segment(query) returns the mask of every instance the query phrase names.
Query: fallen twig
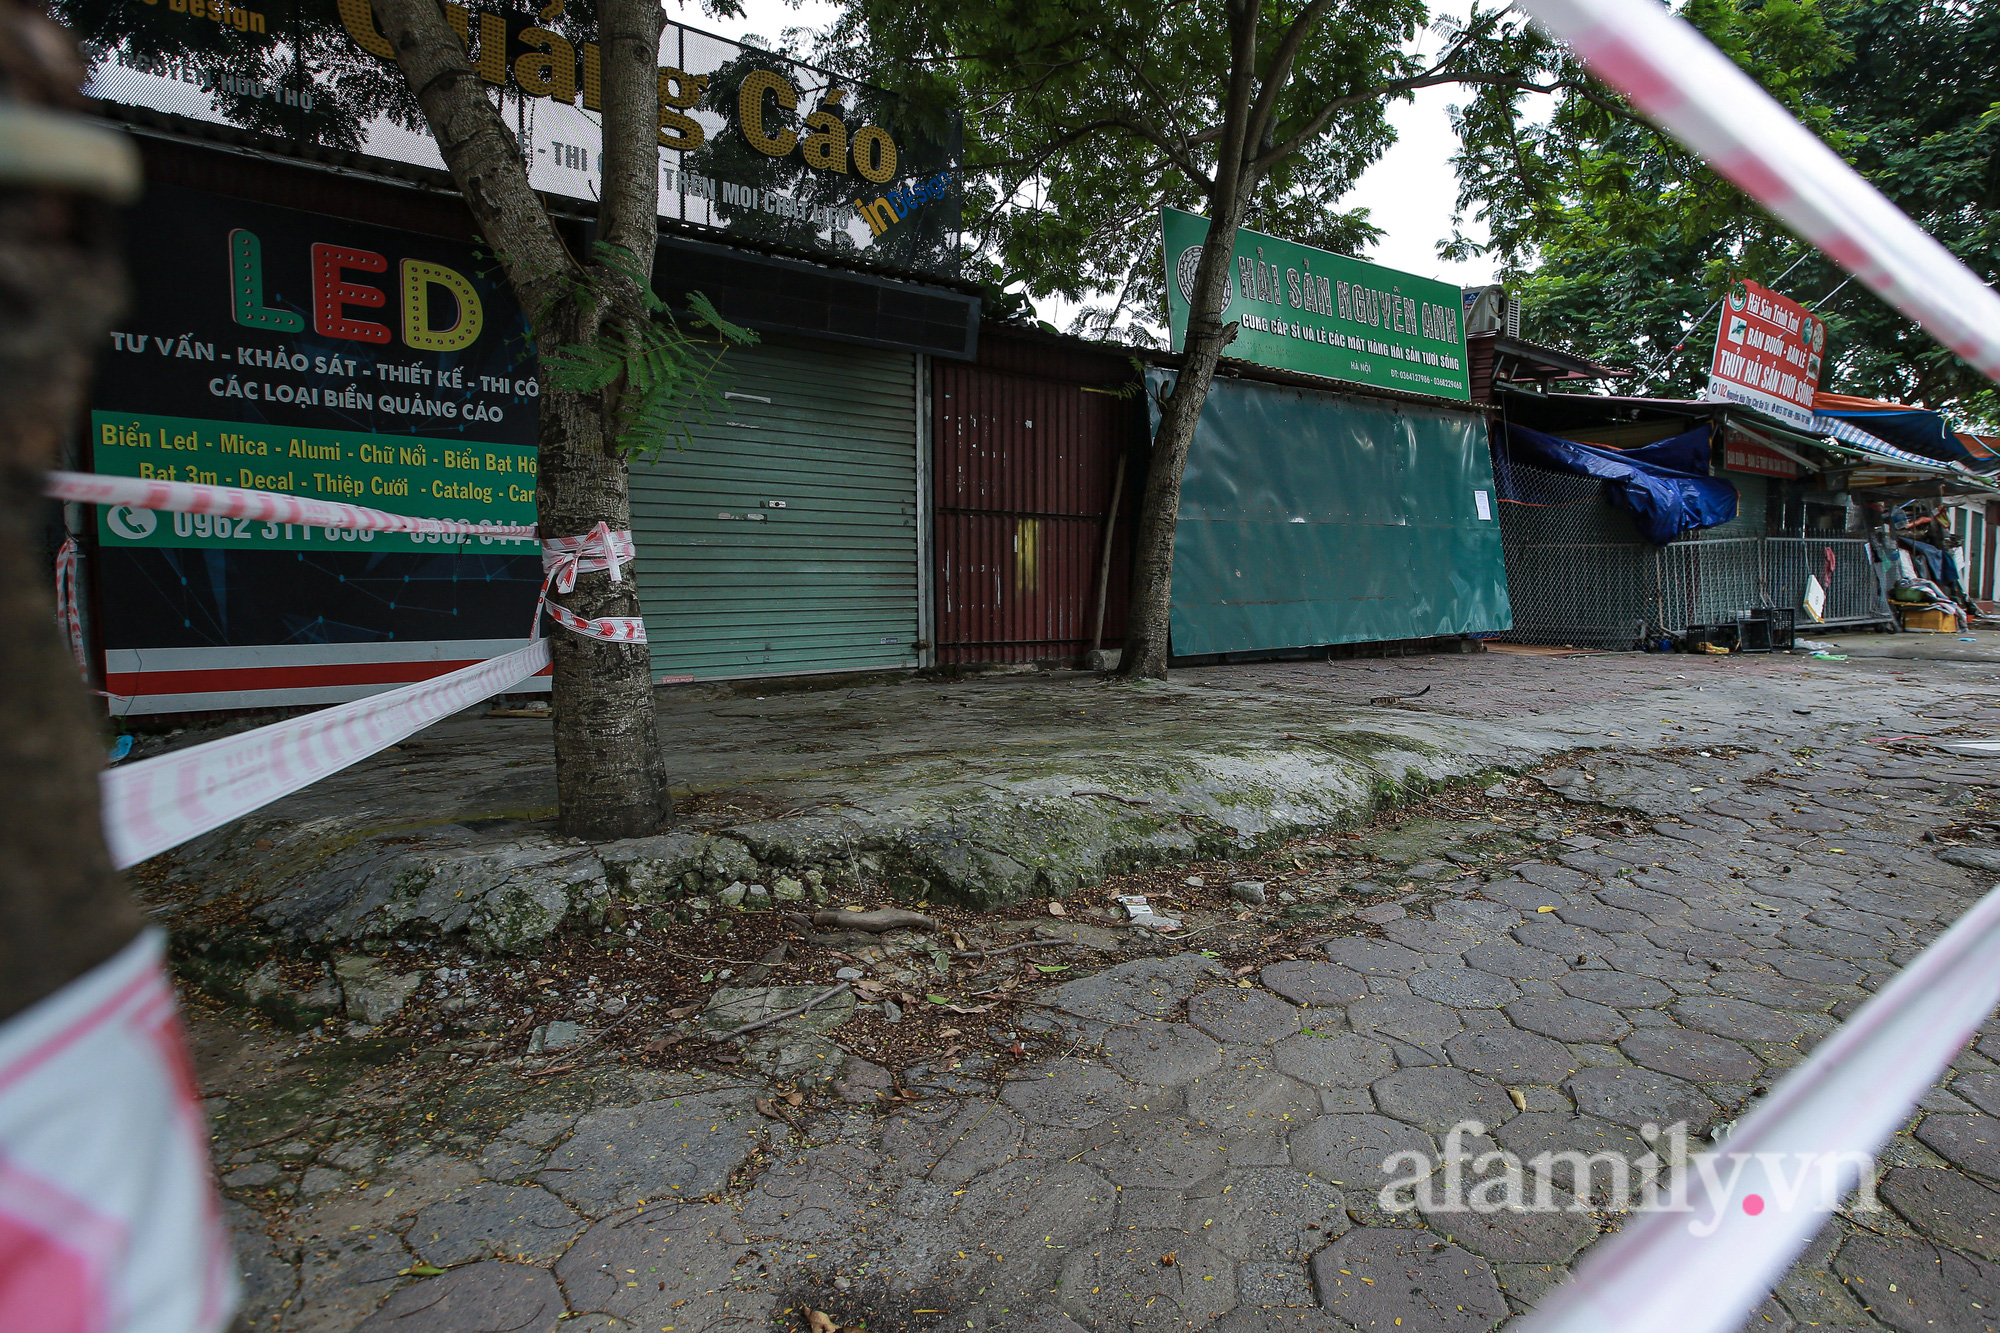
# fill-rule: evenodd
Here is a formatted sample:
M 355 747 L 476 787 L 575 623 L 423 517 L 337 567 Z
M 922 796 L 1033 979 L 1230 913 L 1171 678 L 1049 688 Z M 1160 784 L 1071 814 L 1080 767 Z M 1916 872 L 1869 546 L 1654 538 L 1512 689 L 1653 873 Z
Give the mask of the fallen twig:
M 719 1044 L 728 1042 L 747 1033 L 802 1014 L 839 994 L 851 990 L 850 983 L 844 981 L 795 1007 L 742 1025 L 725 1033 L 709 1037 L 711 1043 Z
M 995 957 L 1020 950 L 1044 947 L 1086 947 L 1078 941 L 1056 940 L 1038 940 L 1014 944 L 991 950 L 974 950 L 954 951 L 951 956 L 957 958 L 982 958 Z
M 283 1139 L 301 1136 L 309 1131 L 340 1120 L 346 1113 L 342 1112 L 292 1126 L 270 1137 L 245 1144 L 231 1145 L 237 1151 L 246 1151 L 271 1144 Z

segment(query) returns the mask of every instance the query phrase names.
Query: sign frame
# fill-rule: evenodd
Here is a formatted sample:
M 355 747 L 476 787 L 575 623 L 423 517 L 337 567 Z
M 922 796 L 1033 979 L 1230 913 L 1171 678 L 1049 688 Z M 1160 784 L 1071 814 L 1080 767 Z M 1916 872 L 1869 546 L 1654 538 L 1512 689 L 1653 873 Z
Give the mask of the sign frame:
M 1827 326 L 1797 302 L 1754 281 L 1747 278 L 1732 284 L 1722 304 L 1705 398 L 1749 407 L 1796 426 L 1811 427 L 1815 417 L 1813 403 L 1822 367 Z
M 1239 330 L 1223 355 L 1260 365 L 1378 388 L 1468 403 L 1472 400 L 1460 287 L 1239 227 L 1234 248 L 1224 318 L 1233 316 Z M 1194 274 L 1209 228 L 1208 218 L 1163 206 L 1162 217 L 1170 345 L 1176 353 L 1184 348 Z
M 963 120 L 931 117 L 895 93 L 668 19 L 658 47 L 660 218 L 766 245 L 867 261 L 915 275 L 958 277 L 963 195 Z M 446 167 L 367 2 L 358 0 L 54 0 L 53 15 L 85 40 L 92 59 L 86 93 L 105 102 L 248 132 L 290 151 L 321 158 L 331 151 L 443 173 Z M 444 0 L 442 7 L 520 141 L 535 190 L 591 205 L 601 196 L 602 61 L 593 14 L 513 0 Z

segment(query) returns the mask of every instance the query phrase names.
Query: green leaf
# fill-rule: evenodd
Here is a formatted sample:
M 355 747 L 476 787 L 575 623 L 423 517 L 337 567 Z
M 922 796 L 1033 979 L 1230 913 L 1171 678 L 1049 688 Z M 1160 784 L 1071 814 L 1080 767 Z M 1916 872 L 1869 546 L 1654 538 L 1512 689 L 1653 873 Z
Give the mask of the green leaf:
M 1044 973 L 1058 973 L 1070 970 L 1070 965 L 1053 965 L 1035 964 L 1036 969 Z
M 670 442 L 684 449 L 692 441 L 691 424 L 708 419 L 723 397 L 723 360 L 729 348 L 758 342 L 756 334 L 723 318 L 703 292 L 688 292 L 689 326 L 703 333 L 692 337 L 651 290 L 627 252 L 600 243 L 594 254 L 596 263 L 572 283 L 567 299 L 597 324 L 597 336 L 590 341 L 564 344 L 545 351 L 540 359 L 554 388 L 582 395 L 606 394 L 614 399 L 618 448 L 629 456 L 657 452 Z M 636 295 L 639 311 L 619 306 Z
M 949 1003 L 949 997 L 942 995 L 934 994 L 930 994 L 925 997 L 930 1003 L 943 1005 Z

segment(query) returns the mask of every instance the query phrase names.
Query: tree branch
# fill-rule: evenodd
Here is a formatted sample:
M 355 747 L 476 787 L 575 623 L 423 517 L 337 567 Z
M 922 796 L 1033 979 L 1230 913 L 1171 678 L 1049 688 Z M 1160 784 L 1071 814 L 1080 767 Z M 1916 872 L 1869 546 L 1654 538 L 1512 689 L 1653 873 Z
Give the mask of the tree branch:
M 650 278 L 657 240 L 659 168 L 658 131 L 658 51 L 664 16 L 655 0 L 601 0 L 599 8 L 601 77 L 603 89 L 603 181 L 599 213 L 600 235 L 604 242 L 629 254 L 631 267 L 642 281 Z
M 1274 52 L 1271 66 L 1266 72 L 1246 130 L 1246 142 L 1251 145 L 1262 144 L 1279 99 L 1289 81 L 1291 69 L 1298 53 L 1318 25 L 1333 0 L 1311 0 L 1284 32 Z
M 417 99 L 452 177 L 532 320 L 578 271 L 532 187 L 516 140 L 469 63 L 467 53 L 435 0 L 375 0 L 374 8 L 382 30 L 396 50 L 396 59 Z
M 1224 111 L 1211 209 L 1218 225 L 1235 217 L 1245 188 L 1247 125 L 1255 72 L 1259 0 L 1234 0 L 1229 4 L 1231 64 Z
M 1577 88 L 1574 81 L 1562 80 L 1546 85 L 1539 85 L 1522 76 L 1473 71 L 1429 73 L 1395 81 L 1330 100 L 1317 111 L 1304 127 L 1285 141 L 1264 152 L 1252 163 L 1252 170 L 1260 175 L 1319 136 L 1334 114 L 1344 108 L 1427 87 L 1453 83 L 1508 87 L 1524 92 L 1548 93 Z

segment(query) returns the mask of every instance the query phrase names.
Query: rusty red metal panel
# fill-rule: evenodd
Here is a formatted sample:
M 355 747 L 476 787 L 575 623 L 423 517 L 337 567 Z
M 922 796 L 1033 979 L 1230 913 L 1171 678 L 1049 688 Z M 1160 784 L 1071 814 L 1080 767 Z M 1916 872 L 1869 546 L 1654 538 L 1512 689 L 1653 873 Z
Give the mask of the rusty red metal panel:
M 1137 377 L 1128 362 L 1069 340 L 989 330 L 983 330 L 978 363 L 933 362 L 934 500 L 938 661 L 960 663 L 1074 660 L 1089 648 L 1097 607 L 1097 586 L 1104 531 L 1119 456 L 1130 457 L 1116 528 L 1105 618 L 1105 646 L 1118 646 L 1122 640 L 1131 531 L 1141 479 L 1136 450 L 1143 442 L 1143 415 L 1139 401 L 1109 392 Z
M 1473 402 L 1490 403 L 1495 400 L 1494 385 L 1494 369 L 1497 332 L 1474 332 L 1467 336 L 1467 367 Z

